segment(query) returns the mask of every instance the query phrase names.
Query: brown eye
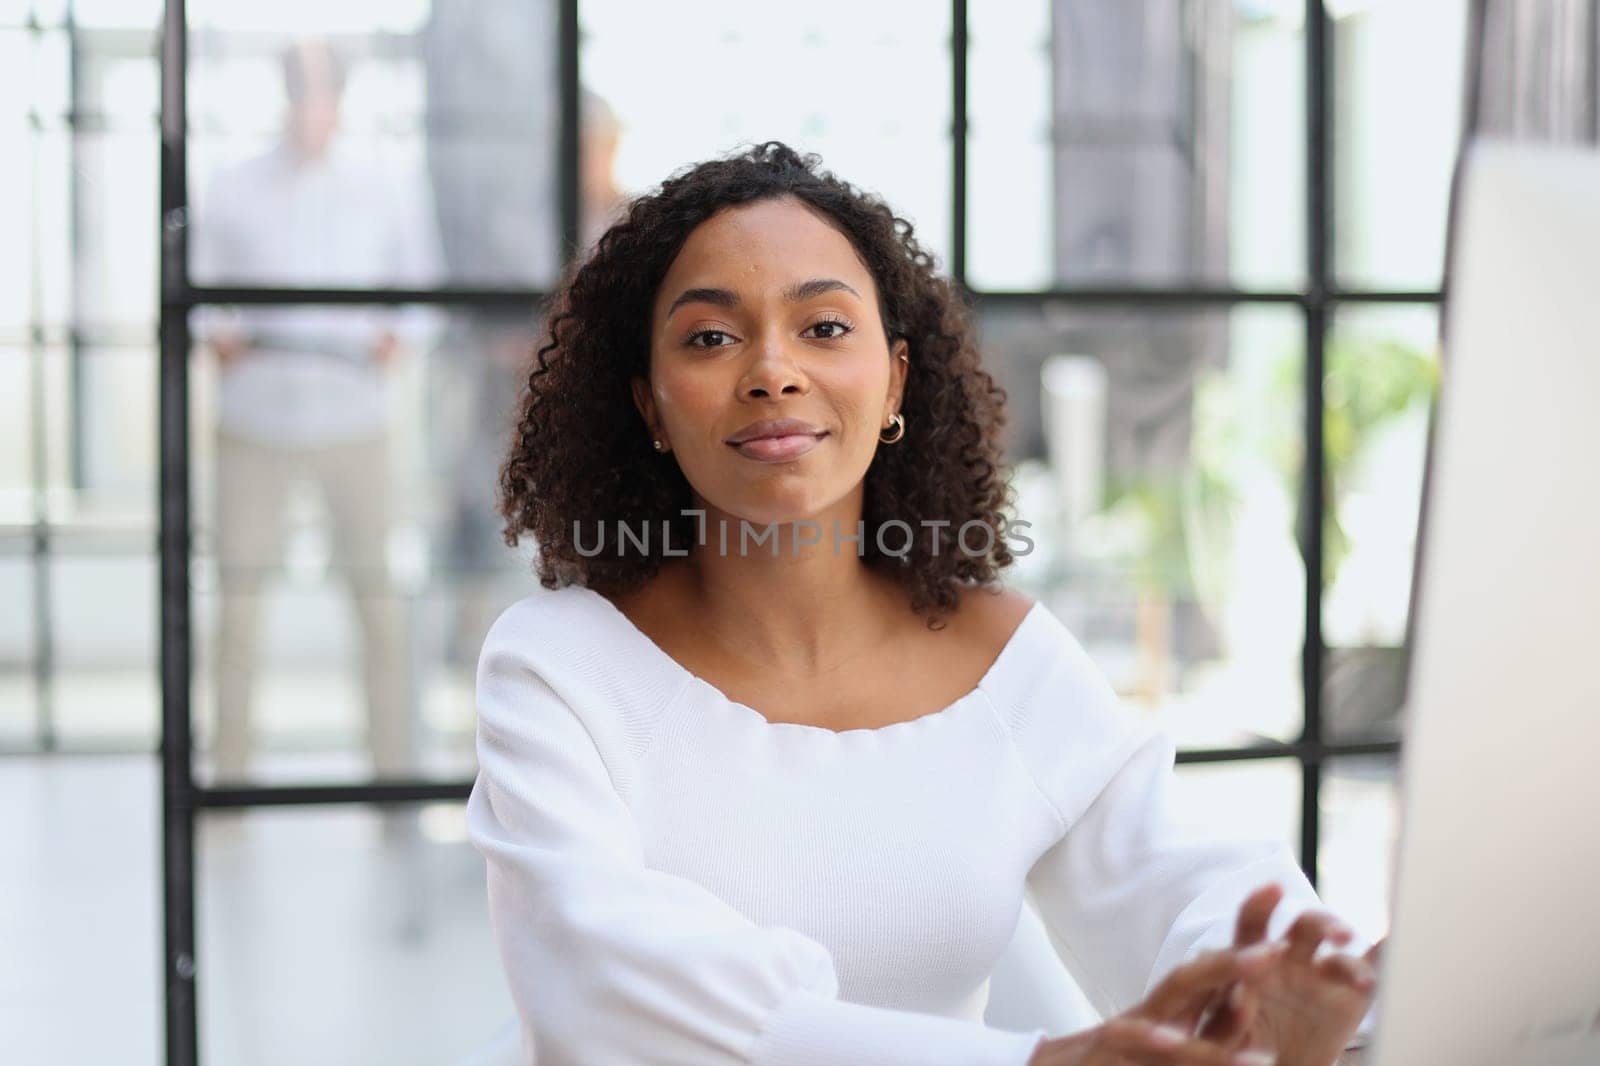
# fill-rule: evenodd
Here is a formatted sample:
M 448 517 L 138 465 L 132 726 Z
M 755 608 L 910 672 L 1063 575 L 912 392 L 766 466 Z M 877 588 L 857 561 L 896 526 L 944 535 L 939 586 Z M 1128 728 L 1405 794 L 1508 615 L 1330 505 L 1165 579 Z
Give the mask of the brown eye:
M 696 331 L 690 334 L 686 341 L 687 344 L 692 347 L 720 347 L 726 345 L 720 344 L 707 344 L 703 345 L 694 343 L 700 338 L 707 336 L 726 337 L 729 335 L 726 331 L 710 329 Z
M 847 322 L 837 319 L 825 319 L 809 327 L 813 330 L 827 328 L 833 330 L 817 339 L 829 340 L 838 339 L 853 331 L 853 327 Z

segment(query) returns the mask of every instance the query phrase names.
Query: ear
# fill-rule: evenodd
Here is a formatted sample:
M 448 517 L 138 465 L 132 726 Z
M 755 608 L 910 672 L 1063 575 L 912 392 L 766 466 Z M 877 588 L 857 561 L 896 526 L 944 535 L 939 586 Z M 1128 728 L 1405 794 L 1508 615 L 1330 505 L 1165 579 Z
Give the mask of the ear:
M 890 348 L 891 377 L 884 414 L 880 422 L 887 421 L 890 414 L 901 410 L 905 384 L 909 367 L 909 352 L 908 343 L 905 338 L 898 338 Z
M 652 439 L 659 439 L 664 443 L 663 451 L 670 450 L 670 441 L 657 421 L 655 404 L 647 379 L 635 375 L 630 381 L 633 402 L 643 420 Z

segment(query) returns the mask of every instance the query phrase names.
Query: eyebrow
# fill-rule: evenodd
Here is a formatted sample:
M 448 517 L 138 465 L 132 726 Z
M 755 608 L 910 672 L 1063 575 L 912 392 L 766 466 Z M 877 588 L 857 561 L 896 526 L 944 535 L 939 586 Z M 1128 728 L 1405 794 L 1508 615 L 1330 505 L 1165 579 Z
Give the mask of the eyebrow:
M 860 294 L 851 286 L 841 280 L 832 278 L 813 278 L 786 288 L 782 294 L 785 302 L 798 303 L 832 291 L 845 290 L 860 299 Z M 669 318 L 677 308 L 687 303 L 701 302 L 729 308 L 737 307 L 741 301 L 737 294 L 728 289 L 716 288 L 689 288 L 676 297 L 665 313 Z

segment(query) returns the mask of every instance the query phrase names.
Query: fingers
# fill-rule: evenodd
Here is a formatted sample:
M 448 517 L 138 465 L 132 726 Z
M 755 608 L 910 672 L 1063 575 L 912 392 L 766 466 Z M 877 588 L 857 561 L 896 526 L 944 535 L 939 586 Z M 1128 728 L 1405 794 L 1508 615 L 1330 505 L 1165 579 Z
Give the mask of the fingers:
M 1203 1002 L 1192 1001 L 1184 1011 L 1166 1021 L 1228 1046 L 1241 1042 L 1254 1018 L 1260 999 L 1259 989 L 1250 980 L 1240 980 L 1212 990 Z
M 1271 917 L 1284 894 L 1283 886 L 1275 882 L 1270 882 L 1253 891 L 1242 903 L 1236 921 L 1234 947 L 1245 948 L 1265 940 Z M 1228 997 L 1236 995 L 1242 997 L 1246 994 L 1236 985 L 1231 989 L 1221 990 L 1194 1012 L 1197 1017 L 1185 1019 L 1193 1026 L 1198 1024 L 1200 1016 L 1209 1015 L 1206 1032 L 1221 1034 L 1233 1031 L 1236 1012 L 1229 1004 Z M 1227 1037 L 1219 1036 L 1225 1042 Z
M 1378 967 L 1381 963 L 1381 958 L 1384 947 L 1388 938 L 1383 937 L 1373 944 L 1363 957 L 1368 964 L 1374 967 Z
M 1182 1030 L 1119 1016 L 1106 1022 L 1101 1028 L 1095 1050 L 1085 1061 L 1085 1066 L 1127 1062 L 1158 1064 L 1162 1066 L 1272 1066 L 1274 1056 L 1258 1051 L 1232 1051 L 1192 1037 Z
M 1189 1032 L 1202 1032 L 1220 1012 L 1233 987 L 1238 986 L 1236 984 L 1214 989 L 1202 999 L 1198 997 L 1191 999 L 1179 1013 L 1165 1020 L 1169 1024 L 1178 1026 Z
M 1245 947 L 1265 939 L 1271 916 L 1284 894 L 1282 886 L 1276 883 L 1268 883 L 1250 894 L 1241 906 L 1236 923 L 1234 944 L 1238 947 Z
M 1361 992 L 1371 992 L 1376 984 L 1376 973 L 1372 965 L 1362 958 L 1341 954 L 1331 954 L 1313 964 L 1316 972 L 1325 978 L 1343 983 Z
M 1256 945 L 1242 951 L 1227 950 L 1206 953 L 1172 971 L 1152 992 L 1137 1011 L 1139 1016 L 1161 1021 L 1198 1015 L 1215 993 L 1238 980 L 1255 978 L 1265 974 L 1290 945 L 1280 942 Z
M 1260 1009 L 1261 997 L 1250 984 L 1239 982 L 1231 986 L 1223 996 L 1219 997 L 1217 1008 L 1198 1028 L 1198 1036 L 1225 1047 L 1233 1047 L 1244 1041 L 1254 1024 Z
M 1323 911 L 1308 911 L 1298 917 L 1288 931 L 1286 937 L 1289 947 L 1286 958 L 1295 963 L 1310 964 L 1318 948 L 1324 940 L 1338 946 L 1348 943 L 1354 936 L 1354 930 L 1331 914 Z

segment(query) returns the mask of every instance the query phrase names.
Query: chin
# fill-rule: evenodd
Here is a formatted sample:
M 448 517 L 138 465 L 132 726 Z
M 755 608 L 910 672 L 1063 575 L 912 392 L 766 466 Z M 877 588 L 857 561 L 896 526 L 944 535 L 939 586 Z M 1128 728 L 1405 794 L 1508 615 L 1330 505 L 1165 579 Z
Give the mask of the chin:
M 737 512 L 730 512 L 734 517 L 734 521 L 742 520 L 754 527 L 763 527 L 769 525 L 781 525 L 802 521 L 814 513 L 808 508 L 775 506 L 744 507 Z
M 735 524 L 741 519 L 757 527 L 802 521 L 808 518 L 821 521 L 815 517 L 825 509 L 812 494 L 789 491 L 780 491 L 769 494 L 749 493 L 729 507 L 723 508 Z

